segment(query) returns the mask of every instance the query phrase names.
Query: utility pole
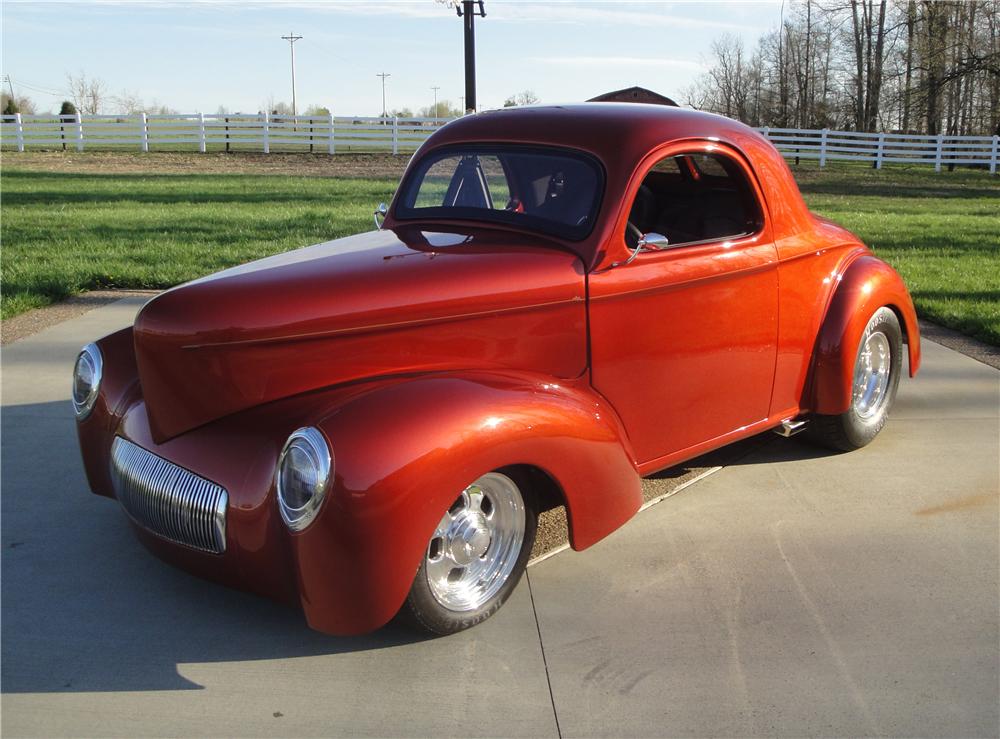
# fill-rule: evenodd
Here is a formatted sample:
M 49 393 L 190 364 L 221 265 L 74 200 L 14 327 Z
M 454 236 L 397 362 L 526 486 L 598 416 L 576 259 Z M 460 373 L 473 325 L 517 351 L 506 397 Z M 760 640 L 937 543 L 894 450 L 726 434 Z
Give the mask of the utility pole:
M 291 71 L 292 93 L 292 113 L 293 117 L 297 115 L 296 100 L 295 69 L 295 64 L 294 45 L 295 41 L 302 39 L 302 36 L 297 36 L 292 32 L 287 36 L 282 36 L 281 39 L 289 41 L 291 56 Z
M 386 102 L 385 93 L 385 79 L 391 76 L 391 74 L 382 72 L 375 75 L 381 78 L 382 84 L 382 117 L 383 119 L 387 118 Z
M 10 91 L 10 96 L 13 101 L 16 106 L 16 100 L 13 87 L 12 82 L 10 75 L 5 75 L 6 80 L 8 84 Z
M 438 114 L 437 93 L 440 88 L 439 86 L 434 86 L 430 88 L 434 91 L 434 98 L 433 117 L 439 117 Z
M 458 16 L 463 18 L 464 34 L 465 68 L 465 94 L 464 98 L 465 112 L 475 113 L 477 108 L 475 70 L 475 50 L 474 19 L 476 15 L 486 17 L 483 0 L 461 0 L 460 4 L 455 5 Z

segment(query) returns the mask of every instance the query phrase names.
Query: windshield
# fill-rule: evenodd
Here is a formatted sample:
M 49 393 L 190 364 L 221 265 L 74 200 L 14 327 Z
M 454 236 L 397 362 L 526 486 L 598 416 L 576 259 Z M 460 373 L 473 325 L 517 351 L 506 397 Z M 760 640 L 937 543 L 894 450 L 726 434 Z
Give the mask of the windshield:
M 551 148 L 531 148 L 482 145 L 447 148 L 430 154 L 420 161 L 405 183 L 394 215 L 399 219 L 450 219 L 488 221 L 534 230 L 575 241 L 585 238 L 592 231 L 603 188 L 602 170 L 596 161 L 587 155 Z

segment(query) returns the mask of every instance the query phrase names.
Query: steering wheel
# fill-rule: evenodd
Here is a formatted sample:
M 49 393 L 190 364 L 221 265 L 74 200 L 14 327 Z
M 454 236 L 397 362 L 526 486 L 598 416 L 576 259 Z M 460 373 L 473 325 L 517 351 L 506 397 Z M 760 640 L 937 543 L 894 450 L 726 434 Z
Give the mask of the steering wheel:
M 635 236 L 637 240 L 642 238 L 643 234 L 641 230 L 633 223 L 631 221 L 627 221 L 626 228 L 627 232 Z

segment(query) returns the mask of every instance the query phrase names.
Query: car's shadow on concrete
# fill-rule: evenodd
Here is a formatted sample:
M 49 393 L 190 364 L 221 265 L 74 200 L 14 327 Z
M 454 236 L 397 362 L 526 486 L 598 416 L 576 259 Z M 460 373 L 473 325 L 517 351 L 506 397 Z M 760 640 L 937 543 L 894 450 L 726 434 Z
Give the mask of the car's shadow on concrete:
M 681 478 L 693 472 L 709 468 L 800 461 L 823 458 L 842 453 L 812 444 L 805 434 L 798 434 L 790 438 L 784 438 L 771 431 L 767 431 L 704 454 L 680 464 L 649 475 L 644 479 L 655 480 Z
M 114 501 L 92 495 L 86 484 L 76 444 L 74 424 L 64 402 L 4 407 L 2 485 L 2 684 L 3 692 L 56 692 L 182 690 L 202 687 L 180 675 L 177 666 L 192 663 L 282 659 L 384 649 L 422 640 L 422 635 L 394 622 L 367 636 L 338 638 L 310 630 L 298 609 L 204 581 L 163 563 L 149 554 L 133 535 L 123 513 Z

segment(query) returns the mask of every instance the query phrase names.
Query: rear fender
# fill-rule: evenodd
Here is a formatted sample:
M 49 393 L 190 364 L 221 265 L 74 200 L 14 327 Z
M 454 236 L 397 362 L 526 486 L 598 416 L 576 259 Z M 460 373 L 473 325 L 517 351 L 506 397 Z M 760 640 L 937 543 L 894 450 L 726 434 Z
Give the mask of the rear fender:
M 888 264 L 870 254 L 853 260 L 842 275 L 823 322 L 816 345 L 809 402 L 803 405 L 823 415 L 838 415 L 847 411 L 851 403 L 852 380 L 857 348 L 870 318 L 880 307 L 887 306 L 897 314 L 907 343 L 909 363 L 909 376 L 914 376 L 919 368 L 921 355 L 919 329 L 912 301 L 903 280 Z
M 337 407 L 317 424 L 332 444 L 336 469 L 334 487 L 317 521 L 293 538 L 303 608 L 312 627 L 337 633 L 365 632 L 388 621 L 403 603 L 437 522 L 465 487 L 486 472 L 514 464 L 537 466 L 557 482 L 564 494 L 573 548 L 585 549 L 626 522 L 641 506 L 640 480 L 621 425 L 611 408 L 582 382 L 555 382 L 527 374 L 451 374 L 419 377 L 374 389 Z

